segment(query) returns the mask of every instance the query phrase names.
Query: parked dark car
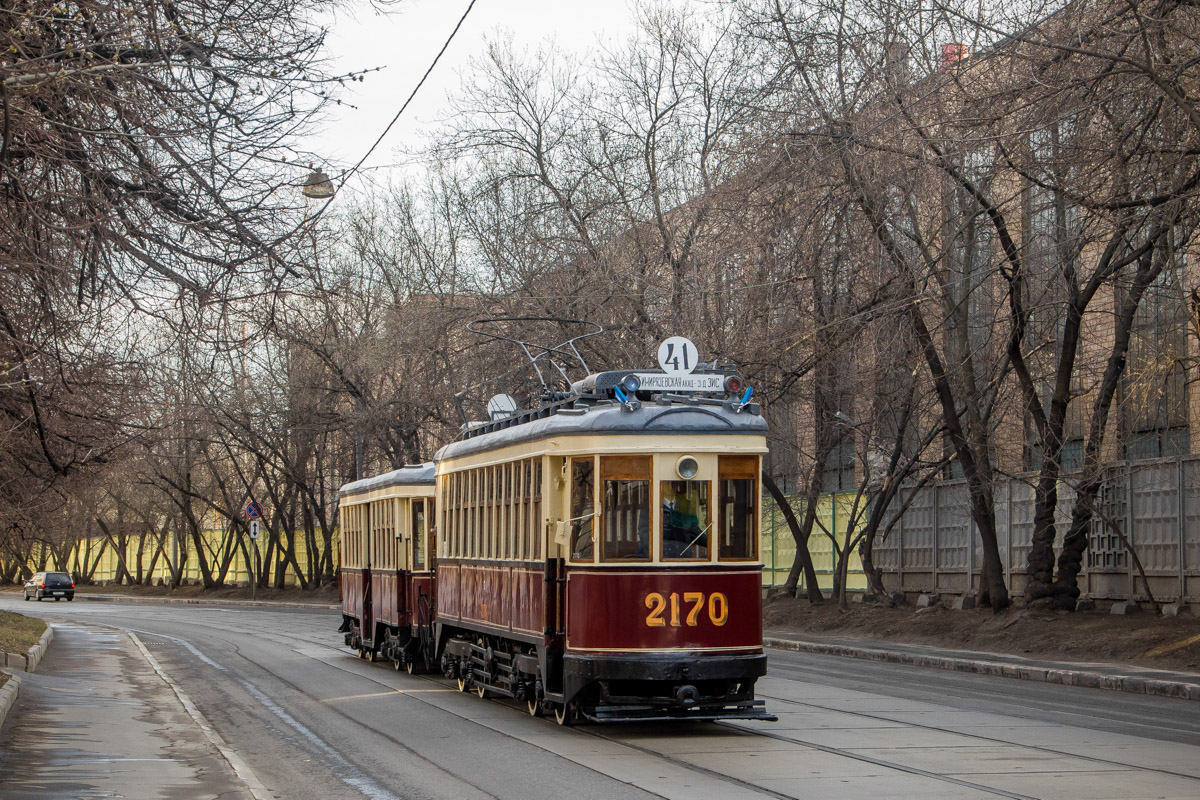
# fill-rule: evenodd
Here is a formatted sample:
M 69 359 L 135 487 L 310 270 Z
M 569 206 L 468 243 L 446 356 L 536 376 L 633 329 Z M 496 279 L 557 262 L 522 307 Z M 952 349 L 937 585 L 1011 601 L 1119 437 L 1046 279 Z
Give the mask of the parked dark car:
M 46 597 L 53 597 L 56 601 L 63 598 L 69 601 L 74 600 L 75 586 L 70 574 L 63 572 L 45 572 L 33 575 L 24 585 L 24 598 L 27 602 L 32 597 L 40 601 Z

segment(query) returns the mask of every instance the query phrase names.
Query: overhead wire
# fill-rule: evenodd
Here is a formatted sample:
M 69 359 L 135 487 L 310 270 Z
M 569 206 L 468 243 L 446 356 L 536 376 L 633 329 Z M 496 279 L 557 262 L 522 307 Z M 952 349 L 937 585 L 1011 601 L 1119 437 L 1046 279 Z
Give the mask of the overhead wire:
M 477 0 L 470 0 L 465 10 L 441 48 L 423 75 L 400 108 L 375 141 L 353 167 L 337 176 L 338 181 L 343 184 L 351 177 L 360 171 L 363 165 L 398 121 L 424 84 L 452 42 L 476 4 Z M 314 223 L 322 217 L 336 195 L 330 197 L 320 209 L 310 218 L 309 223 Z

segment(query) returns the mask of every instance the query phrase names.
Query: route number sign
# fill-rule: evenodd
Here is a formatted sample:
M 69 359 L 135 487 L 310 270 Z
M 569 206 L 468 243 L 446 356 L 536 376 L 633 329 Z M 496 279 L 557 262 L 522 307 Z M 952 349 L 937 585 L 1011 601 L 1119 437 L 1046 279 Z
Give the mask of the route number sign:
M 676 376 L 687 375 L 693 372 L 698 362 L 698 350 L 692 341 L 685 337 L 675 336 L 662 341 L 658 351 L 658 362 L 662 370 L 668 375 Z

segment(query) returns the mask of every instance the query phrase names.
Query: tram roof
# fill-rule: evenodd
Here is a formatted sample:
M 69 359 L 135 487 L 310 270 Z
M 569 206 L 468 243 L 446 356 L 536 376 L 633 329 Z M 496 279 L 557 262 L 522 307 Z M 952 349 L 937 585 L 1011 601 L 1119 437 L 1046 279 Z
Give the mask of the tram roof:
M 546 409 L 545 414 L 527 420 L 515 418 L 485 424 L 490 429 L 444 446 L 434 456 L 435 463 L 522 443 L 555 437 L 604 434 L 635 435 L 744 434 L 765 433 L 768 427 L 755 403 L 738 410 L 729 402 L 682 398 L 643 403 L 632 409 L 614 400 Z
M 344 496 L 361 493 L 383 488 L 397 486 L 433 486 L 435 482 L 435 470 L 433 462 L 426 462 L 421 464 L 411 465 L 406 465 L 396 470 L 376 476 L 359 480 L 345 484 L 339 489 L 339 496 Z

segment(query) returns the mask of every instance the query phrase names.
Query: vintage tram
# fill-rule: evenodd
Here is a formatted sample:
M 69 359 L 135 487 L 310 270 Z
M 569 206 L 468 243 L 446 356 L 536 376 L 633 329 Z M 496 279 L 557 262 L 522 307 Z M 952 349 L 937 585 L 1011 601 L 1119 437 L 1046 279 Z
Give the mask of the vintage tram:
M 761 618 L 761 565 L 758 550 L 761 457 L 766 451 L 766 423 L 733 372 L 713 370 L 700 379 L 702 390 L 650 389 L 643 384 L 669 385 L 662 373 L 625 370 L 593 374 L 535 408 L 467 426 L 461 436 L 435 454 L 436 500 L 437 515 L 434 613 L 428 618 L 405 617 L 411 627 L 375 618 L 374 635 L 392 644 L 361 638 L 365 623 L 344 604 L 346 643 L 393 659 L 397 664 L 434 663 L 463 690 L 523 700 L 532 715 L 551 710 L 562 725 L 581 718 L 596 722 L 671 719 L 773 718 L 754 696 L 754 684 L 766 671 Z M 361 481 L 343 489 L 342 502 L 358 498 L 357 507 L 386 488 Z M 391 535 L 392 528 L 367 522 L 365 529 Z M 344 583 L 358 574 L 343 567 Z
M 364 659 L 388 658 L 398 670 L 405 667 L 411 672 L 433 648 L 431 637 L 434 608 L 434 547 L 432 522 L 435 508 L 433 463 L 408 466 L 379 476 L 347 484 L 340 489 L 341 568 L 339 584 L 345 642 Z

